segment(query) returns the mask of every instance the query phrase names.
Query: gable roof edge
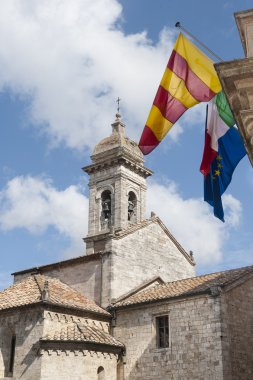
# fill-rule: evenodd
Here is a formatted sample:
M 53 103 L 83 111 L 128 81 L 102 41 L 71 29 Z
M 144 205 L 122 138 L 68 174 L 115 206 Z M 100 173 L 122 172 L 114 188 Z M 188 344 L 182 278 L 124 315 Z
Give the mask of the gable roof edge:
M 112 239 L 114 239 L 118 240 L 124 238 L 124 237 L 150 225 L 150 224 L 155 223 L 159 224 L 160 226 L 166 234 L 191 265 L 194 266 L 196 265 L 195 261 L 192 256 L 187 253 L 187 252 L 181 245 L 168 229 L 158 216 L 155 215 L 136 224 L 126 229 L 119 231 L 115 231 L 112 237 Z
M 229 281 L 223 285 L 223 288 L 225 292 L 227 292 L 244 283 L 253 277 L 253 271 L 251 272 L 243 273 L 236 278 L 230 281 Z
M 158 216 L 156 216 L 151 219 L 153 219 L 157 222 L 166 234 L 168 236 L 178 249 L 185 257 L 189 263 L 193 266 L 197 265 L 193 257 L 188 254 L 187 252 L 178 241 L 172 234 L 165 225 L 162 221 Z
M 116 304 L 116 303 L 121 301 L 125 299 L 134 294 L 135 294 L 144 289 L 156 281 L 160 282 L 160 284 L 165 284 L 165 281 L 159 276 L 155 276 L 150 279 L 141 283 L 141 284 L 132 289 L 128 292 L 117 298 L 113 299 L 112 300 L 112 304 Z

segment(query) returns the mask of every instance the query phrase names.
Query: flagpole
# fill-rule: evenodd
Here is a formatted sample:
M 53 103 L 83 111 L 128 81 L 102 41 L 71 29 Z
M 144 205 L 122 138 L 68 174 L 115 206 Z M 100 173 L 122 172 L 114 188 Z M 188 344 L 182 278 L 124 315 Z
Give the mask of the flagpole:
M 181 25 L 180 22 L 176 22 L 175 26 L 183 31 L 187 34 L 200 45 L 211 54 L 219 61 L 225 62 L 224 61 L 223 59 L 222 59 L 210 49 L 196 37 Z

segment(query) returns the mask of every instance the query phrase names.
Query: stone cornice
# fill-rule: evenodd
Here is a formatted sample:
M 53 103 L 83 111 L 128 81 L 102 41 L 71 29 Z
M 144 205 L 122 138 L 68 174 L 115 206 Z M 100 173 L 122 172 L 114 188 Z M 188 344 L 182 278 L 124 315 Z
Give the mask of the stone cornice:
M 237 12 L 234 14 L 236 23 L 237 25 L 240 36 L 241 41 L 243 46 L 244 52 L 246 56 L 252 56 L 252 44 L 251 39 L 252 41 L 253 20 L 253 9 Z
M 41 338 L 40 343 L 40 353 L 42 353 L 41 351 L 51 351 L 57 353 L 57 351 L 62 354 L 66 351 L 83 351 L 83 355 L 91 354 L 96 352 L 110 354 L 119 355 L 124 353 L 125 349 L 124 347 L 119 347 L 105 344 L 85 342 L 79 341 L 67 341 L 61 340 L 63 341 L 53 340 L 42 340 Z
M 152 175 L 153 173 L 150 169 L 146 168 L 138 163 L 133 161 L 133 160 L 123 156 L 118 156 L 120 157 L 115 157 L 107 159 L 103 161 L 99 162 L 86 166 L 82 168 L 83 171 L 89 174 L 93 173 L 97 171 L 105 170 L 111 167 L 114 167 L 118 165 L 122 165 L 134 171 L 145 178 Z
M 249 159 L 253 166 L 253 58 L 246 58 L 243 59 L 215 64 L 215 68 L 217 72 L 231 109 L 240 133 L 244 142 Z
M 14 306 L 8 309 L 0 310 L 0 317 L 3 315 L 10 315 L 18 311 L 22 311 L 22 313 L 26 312 L 31 314 L 31 312 L 46 311 L 51 311 L 57 313 L 57 312 L 66 314 L 88 318 L 96 318 L 96 320 L 105 322 L 110 321 L 111 315 L 102 314 L 94 311 L 88 311 L 77 307 L 65 305 L 58 305 L 51 302 L 43 301 L 38 301 L 38 302 L 31 304 L 26 305 Z
M 12 275 L 20 275 L 28 273 L 38 274 L 39 273 L 43 273 L 49 270 L 62 268 L 67 266 L 74 265 L 78 263 L 80 263 L 90 261 L 99 260 L 100 256 L 100 254 L 95 254 L 93 255 L 86 255 L 80 256 L 65 260 L 40 266 L 36 267 L 34 267 L 19 271 L 12 273 Z
M 112 232 L 108 230 L 108 232 L 95 234 L 96 235 L 88 235 L 84 238 L 83 239 L 84 242 L 97 241 L 105 240 L 113 236 L 113 234 Z M 96 255 L 101 255 L 101 253 L 96 253 Z M 111 252 L 106 252 L 109 253 Z M 86 255 L 89 256 L 91 255 Z M 95 255 L 94 253 L 93 255 Z

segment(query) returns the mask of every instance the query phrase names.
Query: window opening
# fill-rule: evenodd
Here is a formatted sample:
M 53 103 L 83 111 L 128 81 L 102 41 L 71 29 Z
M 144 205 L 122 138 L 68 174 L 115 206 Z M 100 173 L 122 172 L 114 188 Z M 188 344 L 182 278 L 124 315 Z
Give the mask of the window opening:
M 14 365 L 15 351 L 16 341 L 16 337 L 17 336 L 13 335 L 11 341 L 10 353 L 9 370 L 10 373 L 13 373 Z
M 135 192 L 130 191 L 128 195 L 128 221 L 136 222 L 136 202 L 137 204 L 136 195 L 133 193 Z
M 164 348 L 169 347 L 169 319 L 168 315 L 164 315 L 166 316 L 162 316 L 156 317 L 156 329 L 157 343 L 157 347 L 160 348 Z
M 98 380 L 105 380 L 105 371 L 103 367 L 101 366 L 100 366 L 97 371 L 98 376 Z
M 111 223 L 111 193 L 108 189 L 101 194 L 102 209 L 101 216 L 101 228 L 104 229 L 110 227 Z

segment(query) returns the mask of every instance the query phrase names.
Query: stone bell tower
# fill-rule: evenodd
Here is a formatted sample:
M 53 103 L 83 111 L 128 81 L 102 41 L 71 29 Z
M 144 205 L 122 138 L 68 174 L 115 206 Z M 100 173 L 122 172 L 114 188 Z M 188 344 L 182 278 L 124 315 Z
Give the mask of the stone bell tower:
M 125 136 L 125 126 L 121 120 L 121 115 L 117 112 L 115 121 L 112 125 L 112 134 L 97 144 L 91 157 L 92 164 L 82 169 L 90 176 L 89 185 L 90 190 L 89 201 L 89 211 L 88 234 L 85 239 L 87 254 L 90 254 L 105 250 L 105 244 L 107 239 L 115 232 L 127 228 L 129 225 L 137 223 L 144 219 L 146 198 L 146 178 L 152 174 L 150 170 L 144 167 L 144 162 L 143 155 L 136 143 Z

